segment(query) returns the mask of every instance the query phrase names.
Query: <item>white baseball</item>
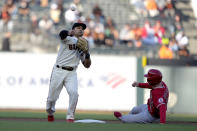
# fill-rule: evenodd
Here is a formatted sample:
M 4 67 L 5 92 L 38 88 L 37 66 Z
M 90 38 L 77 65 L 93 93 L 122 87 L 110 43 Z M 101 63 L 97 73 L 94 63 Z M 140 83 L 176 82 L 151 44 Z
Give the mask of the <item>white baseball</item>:
M 76 7 L 73 3 L 70 7 L 71 10 L 74 11 L 76 10 Z

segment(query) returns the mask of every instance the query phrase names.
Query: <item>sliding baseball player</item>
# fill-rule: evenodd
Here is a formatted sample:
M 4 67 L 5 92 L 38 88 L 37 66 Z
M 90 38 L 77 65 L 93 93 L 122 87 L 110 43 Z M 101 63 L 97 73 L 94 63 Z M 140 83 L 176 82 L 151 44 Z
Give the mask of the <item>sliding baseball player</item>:
M 146 88 L 150 89 L 150 97 L 148 100 L 147 104 L 143 104 L 135 107 L 131 110 L 129 114 L 125 115 L 123 115 L 119 112 L 114 112 L 114 116 L 120 120 L 121 121 L 127 123 L 149 123 L 161 121 L 159 122 L 162 124 L 166 123 L 166 116 L 167 106 L 169 94 L 168 88 L 166 84 L 162 81 L 162 74 L 159 70 L 155 69 L 150 69 L 147 74 L 146 74 L 143 76 L 147 78 L 147 83 L 142 83 L 134 82 L 132 85 L 133 87 Z

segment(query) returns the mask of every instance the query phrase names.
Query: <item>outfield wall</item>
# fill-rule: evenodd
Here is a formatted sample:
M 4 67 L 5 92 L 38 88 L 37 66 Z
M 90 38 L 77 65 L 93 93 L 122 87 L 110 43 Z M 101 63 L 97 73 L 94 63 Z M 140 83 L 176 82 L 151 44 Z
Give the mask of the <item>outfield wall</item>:
M 146 81 L 143 77 L 144 71 L 147 72 L 151 68 L 156 68 L 161 70 L 163 74 L 163 79 L 169 87 L 170 93 L 168 108 L 168 112 L 177 113 L 197 113 L 197 107 L 196 103 L 197 99 L 196 95 L 197 89 L 196 83 L 197 77 L 197 67 L 181 66 L 153 66 L 147 65 L 144 69 L 138 67 L 142 66 L 135 57 L 127 56 L 92 55 L 92 65 L 90 69 L 85 69 L 81 63 L 78 69 L 79 99 L 77 109 L 86 110 L 123 110 L 128 111 L 138 103 L 137 100 L 137 94 L 140 101 L 142 97 L 142 103 L 146 103 L 150 94 L 148 89 L 138 89 L 138 95 L 136 88 L 131 88 L 131 83 L 137 79 L 141 81 L 141 82 Z M 0 108 L 16 108 L 39 109 L 45 109 L 46 101 L 48 92 L 49 80 L 54 63 L 56 58 L 56 54 L 47 54 L 11 53 L 0 53 Z M 63 88 L 56 106 L 59 109 L 67 109 L 68 105 L 68 95 L 65 88 Z M 140 79 L 136 77 L 142 76 Z
M 128 56 L 112 56 L 92 55 L 92 65 L 90 69 L 85 69 L 81 63 L 78 69 L 79 99 L 77 109 L 90 110 L 129 110 L 136 105 L 136 89 L 131 87 L 131 82 L 136 80 L 136 58 Z M 48 91 L 49 80 L 51 73 L 57 54 L 35 54 L 13 53 L 0 53 L 0 58 L 1 62 L 0 67 L 0 108 L 16 108 L 39 109 L 45 109 L 46 102 Z M 68 96 L 65 88 L 63 88 L 56 106 L 57 109 L 66 109 L 68 106 Z

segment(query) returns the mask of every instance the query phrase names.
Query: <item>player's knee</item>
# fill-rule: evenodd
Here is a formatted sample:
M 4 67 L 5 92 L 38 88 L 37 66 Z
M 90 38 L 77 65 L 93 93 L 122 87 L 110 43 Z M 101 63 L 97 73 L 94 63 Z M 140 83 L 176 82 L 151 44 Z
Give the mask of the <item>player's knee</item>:
M 137 114 L 139 112 L 135 106 L 130 112 L 129 114 Z
M 78 97 L 78 92 L 76 91 L 72 91 L 68 94 L 75 97 Z
M 73 95 L 76 97 L 78 97 L 78 92 L 74 92 Z
M 50 97 L 52 98 L 47 98 L 47 103 L 55 103 L 56 102 L 58 98 L 56 97 Z

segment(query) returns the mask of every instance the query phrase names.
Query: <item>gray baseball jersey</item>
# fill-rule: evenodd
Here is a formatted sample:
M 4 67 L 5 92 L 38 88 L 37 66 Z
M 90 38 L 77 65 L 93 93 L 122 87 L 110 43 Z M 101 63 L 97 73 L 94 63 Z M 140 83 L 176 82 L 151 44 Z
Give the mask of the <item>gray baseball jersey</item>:
M 66 66 L 77 67 L 79 63 L 80 59 L 82 61 L 85 59 L 83 53 L 77 50 L 76 44 L 78 39 L 76 37 L 66 36 L 68 37 L 63 40 L 61 40 L 60 48 L 58 54 L 56 61 L 56 64 L 62 66 Z

